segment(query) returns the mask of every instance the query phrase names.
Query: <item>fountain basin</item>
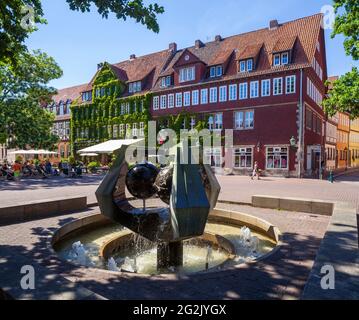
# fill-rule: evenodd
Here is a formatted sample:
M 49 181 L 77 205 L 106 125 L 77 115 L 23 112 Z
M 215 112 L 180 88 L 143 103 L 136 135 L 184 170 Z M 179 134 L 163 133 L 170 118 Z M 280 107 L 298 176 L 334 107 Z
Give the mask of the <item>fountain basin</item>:
M 241 264 L 256 261 L 267 257 L 274 252 L 280 242 L 280 233 L 278 229 L 267 221 L 245 214 L 237 212 L 215 209 L 209 217 L 205 232 L 202 236 L 185 241 L 184 250 L 184 267 L 179 271 L 186 273 L 221 270 Z M 140 266 L 136 272 L 146 274 L 167 273 L 171 271 L 156 272 L 155 264 L 156 254 L 153 244 L 142 238 L 137 236 L 127 229 L 119 225 L 113 224 L 110 220 L 99 214 L 94 214 L 69 223 L 56 231 L 52 240 L 53 247 L 60 257 L 72 263 L 78 264 L 71 255 L 71 247 L 73 242 L 82 241 L 89 256 L 89 263 L 84 266 L 108 270 L 107 261 L 112 258 L 120 265 L 118 270 L 129 271 L 120 267 L 122 262 L 127 257 L 136 261 Z M 252 236 L 258 239 L 258 251 L 249 253 L 247 246 L 240 237 L 241 230 L 245 225 L 252 230 Z M 206 254 L 209 247 L 213 252 L 213 259 L 206 268 Z

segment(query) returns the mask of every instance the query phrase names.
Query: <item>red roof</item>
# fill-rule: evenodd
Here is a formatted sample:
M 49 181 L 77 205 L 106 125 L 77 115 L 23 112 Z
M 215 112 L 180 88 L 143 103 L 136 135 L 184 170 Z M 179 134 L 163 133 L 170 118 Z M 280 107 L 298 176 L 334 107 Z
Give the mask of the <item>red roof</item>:
M 88 86 L 88 84 L 82 84 L 84 85 L 80 85 L 62 89 L 58 90 L 58 92 L 54 97 L 53 95 L 52 99 L 57 105 L 60 101 L 66 102 L 68 100 L 73 101 L 79 97 L 83 91 L 86 91 L 86 89 Z

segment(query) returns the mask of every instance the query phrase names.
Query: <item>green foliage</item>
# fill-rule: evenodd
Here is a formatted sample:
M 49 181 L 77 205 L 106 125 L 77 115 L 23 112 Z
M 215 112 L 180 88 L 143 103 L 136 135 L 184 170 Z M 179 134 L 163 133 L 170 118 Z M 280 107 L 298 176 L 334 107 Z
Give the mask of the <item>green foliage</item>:
M 22 156 L 18 155 L 17 157 L 16 155 L 15 161 L 17 161 L 19 163 L 23 163 L 23 159 Z
M 9 63 L 0 61 L 0 143 L 7 143 L 11 147 L 17 147 L 24 148 L 27 144 L 33 148 L 51 148 L 58 141 L 58 137 L 53 135 L 51 131 L 54 115 L 42 108 L 39 104 L 48 102 L 56 90 L 48 85 L 51 80 L 59 78 L 62 74 L 61 70 L 54 60 L 54 59 L 39 51 L 34 51 L 32 54 L 28 53 L 20 54 L 18 58 L 19 63 L 16 67 Z
M 344 47 L 347 54 L 348 55 L 352 56 L 354 60 L 359 60 L 359 2 L 356 0 L 334 0 L 334 7 L 336 15 L 332 37 L 334 38 L 336 35 L 341 34 L 345 37 L 344 43 Z
M 342 76 L 332 84 L 333 89 L 329 90 L 327 99 L 323 101 L 324 110 L 331 116 L 335 114 L 338 111 L 350 113 L 352 119 L 359 117 L 359 72 L 357 68 L 353 68 L 352 71 Z
M 97 161 L 92 161 L 94 162 L 90 162 L 87 166 L 88 170 L 93 173 L 95 172 L 98 167 L 100 167 L 100 163 Z
M 76 160 L 74 156 L 69 156 L 68 159 L 68 163 L 72 166 L 76 165 Z

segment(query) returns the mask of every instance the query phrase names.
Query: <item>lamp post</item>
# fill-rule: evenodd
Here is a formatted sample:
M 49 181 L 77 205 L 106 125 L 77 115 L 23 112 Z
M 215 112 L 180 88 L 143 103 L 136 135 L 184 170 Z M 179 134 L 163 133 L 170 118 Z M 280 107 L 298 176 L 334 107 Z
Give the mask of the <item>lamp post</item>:
M 297 147 L 297 145 L 296 140 L 294 136 L 292 136 L 289 141 L 290 142 L 290 146 L 293 148 Z

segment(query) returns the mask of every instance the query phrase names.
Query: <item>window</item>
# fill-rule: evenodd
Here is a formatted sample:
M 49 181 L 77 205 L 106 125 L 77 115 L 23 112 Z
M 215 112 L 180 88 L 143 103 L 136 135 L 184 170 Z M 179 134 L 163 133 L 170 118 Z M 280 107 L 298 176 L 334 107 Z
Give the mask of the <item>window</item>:
M 159 97 L 157 96 L 153 98 L 153 110 L 158 110 L 159 108 Z M 122 109 L 123 105 L 121 105 L 121 114 L 124 114 L 123 107 Z
M 240 72 L 247 72 L 245 71 L 249 72 L 253 70 L 253 60 L 252 58 L 250 59 L 240 61 L 239 66 Z
M 120 137 L 124 137 L 125 133 L 125 131 L 124 124 L 120 124 L 119 127 L 119 133 Z
M 253 60 L 252 59 L 248 59 L 247 62 L 247 71 L 252 71 L 253 69 Z
M 216 113 L 215 116 L 215 129 L 218 130 L 222 130 L 223 128 L 223 114 L 221 113 Z
M 139 135 L 140 137 L 144 137 L 145 133 L 144 135 L 144 122 L 140 122 L 139 127 Z
M 259 96 L 259 81 L 253 81 L 251 82 L 250 83 L 250 96 L 251 98 L 255 98 Z
M 168 108 L 173 108 L 174 106 L 174 94 L 169 94 L 168 97 Z
M 191 100 L 191 92 L 184 92 L 183 97 L 183 106 L 190 106 Z
M 288 64 L 289 60 L 289 56 L 287 52 L 285 53 L 283 53 L 281 57 L 281 61 L 282 65 L 284 65 Z
M 215 77 L 219 77 L 222 76 L 223 72 L 223 70 L 222 66 L 218 65 L 220 66 L 214 66 L 210 67 L 210 76 L 211 78 Z
M 213 87 L 215 88 L 210 88 L 210 103 L 216 103 L 217 101 L 217 87 Z
M 196 119 L 193 115 L 190 119 L 190 129 L 193 130 L 195 129 L 196 123 Z
M 266 168 L 269 169 L 288 169 L 288 148 L 286 147 L 269 147 L 267 148 L 266 157 Z
M 214 116 L 212 115 L 210 115 L 208 119 L 208 128 L 209 130 L 213 130 L 214 128 Z
M 281 95 L 283 90 L 283 82 L 282 84 L 283 80 L 282 78 L 277 78 L 273 79 L 273 95 Z
M 186 82 L 195 80 L 195 67 L 190 67 L 186 68 L 180 69 L 180 82 Z
M 240 61 L 240 72 L 245 72 L 246 70 L 246 61 Z
M 125 114 L 130 114 L 130 103 L 126 103 L 125 106 Z
M 253 153 L 253 149 L 251 148 L 235 148 L 234 151 L 234 167 L 236 168 L 251 169 L 253 165 L 252 166 Z
M 83 93 L 82 94 L 82 100 L 85 101 L 91 101 L 92 99 L 92 91 L 88 91 Z
M 275 54 L 273 60 L 273 65 L 275 66 L 279 66 L 280 64 L 280 54 Z
M 235 84 L 231 84 L 233 85 L 229 85 L 229 99 L 230 101 L 234 101 L 237 100 L 237 85 Z
M 161 97 L 160 104 L 160 108 L 162 109 L 166 109 L 167 97 L 166 95 L 162 95 Z
M 139 82 L 135 82 L 129 83 L 129 93 L 133 93 L 140 92 L 141 90 L 141 81 L 137 81 Z M 101 95 L 102 97 L 102 92 Z
M 133 137 L 137 137 L 138 136 L 138 132 L 137 123 L 133 123 L 132 130 L 132 135 Z
M 182 93 L 176 93 L 176 107 L 182 107 Z
M 199 103 L 199 90 L 196 90 L 192 91 L 192 105 L 198 105 Z
M 201 92 L 201 104 L 207 104 L 208 102 L 208 89 L 202 89 Z
M 308 108 L 306 108 L 306 128 L 312 130 L 313 126 L 313 115 L 312 111 Z
M 252 110 L 248 110 L 246 111 L 236 111 L 234 114 L 234 122 L 235 129 L 240 130 L 244 130 L 253 129 L 254 127 L 254 111 Z
M 205 158 L 206 158 L 205 162 L 206 164 L 210 164 L 213 167 L 220 168 L 222 165 L 222 152 L 221 148 L 214 148 L 210 149 L 205 149 Z
M 59 115 L 63 115 L 64 113 L 64 104 L 61 100 L 59 106 L 59 112 L 58 113 Z
M 248 84 L 246 83 L 241 83 L 239 86 L 240 95 L 240 99 L 247 99 L 248 95 Z
M 289 54 L 288 52 L 284 52 L 282 53 L 274 54 L 273 59 L 273 66 L 276 66 L 285 65 L 289 63 Z
M 131 130 L 131 125 L 130 124 L 126 124 L 126 137 L 129 138 L 131 137 L 132 129 Z
M 292 76 L 287 76 L 286 79 L 286 94 L 290 94 L 295 93 L 296 80 L 296 76 L 294 75 Z
M 227 86 L 221 86 L 219 89 L 219 100 L 220 102 L 224 102 L 227 101 Z
M 171 86 L 172 82 L 171 76 L 165 76 L 167 77 L 162 77 L 161 80 L 161 87 L 163 88 Z
M 270 83 L 271 83 L 270 79 L 265 79 L 267 80 L 262 80 L 261 85 L 262 83 L 261 93 L 262 97 L 269 96 L 270 96 Z

